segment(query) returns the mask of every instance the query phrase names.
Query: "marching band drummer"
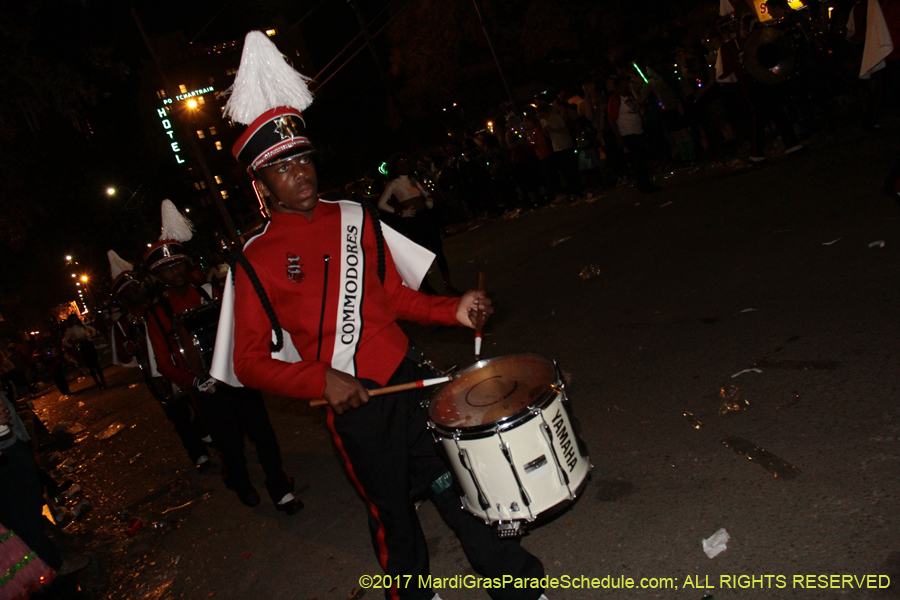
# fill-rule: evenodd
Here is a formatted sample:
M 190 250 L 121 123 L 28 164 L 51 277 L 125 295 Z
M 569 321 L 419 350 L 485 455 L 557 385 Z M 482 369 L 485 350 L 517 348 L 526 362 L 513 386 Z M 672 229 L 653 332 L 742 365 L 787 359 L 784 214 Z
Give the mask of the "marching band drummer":
M 159 403 L 178 435 L 193 464 L 201 471 L 208 471 L 213 466 L 206 444 L 211 442 L 200 417 L 193 405 L 189 392 L 184 392 L 180 395 L 163 393 L 163 388 L 168 392 L 172 392 L 172 384 L 153 372 L 154 368 L 149 359 L 145 329 L 142 318 L 146 312 L 146 298 L 140 282 L 133 270 L 133 266 L 111 249 L 108 253 L 112 279 L 112 295 L 117 304 L 110 310 L 113 323 L 111 332 L 112 364 L 129 368 L 138 367 L 142 372 L 149 391 Z M 159 386 L 153 384 L 158 381 L 164 384 Z
M 183 388 L 191 391 L 201 416 L 213 439 L 222 463 L 222 477 L 227 488 L 233 490 L 243 504 L 253 507 L 260 503 L 260 497 L 250 480 L 244 453 L 244 434 L 254 443 L 260 463 L 266 475 L 266 488 L 277 509 L 291 516 L 302 508 L 302 503 L 293 494 L 294 482 L 283 470 L 281 452 L 261 394 L 254 389 L 232 387 L 210 378 L 202 381 L 193 374 L 180 354 L 172 326 L 174 315 L 200 306 L 214 298 L 210 284 L 195 287 L 189 282 L 187 255 L 182 244 L 193 236 L 192 225 L 168 199 L 162 202 L 162 233 L 160 241 L 150 247 L 144 255 L 145 264 L 166 287 L 157 304 L 148 311 L 147 322 L 149 338 L 158 369 L 162 375 Z
M 477 311 L 493 313 L 490 300 L 481 291 L 470 291 L 458 298 L 428 296 L 403 285 L 399 264 L 408 259 L 397 249 L 403 241 L 415 253 L 423 250 L 378 222 L 376 209 L 350 201 L 320 201 L 315 170 L 301 112 L 313 102 L 303 77 L 287 64 L 277 49 L 261 31 L 247 34 L 241 62 L 225 114 L 248 127 L 232 150 L 273 214 L 263 232 L 248 242 L 234 274 L 234 372 L 242 384 L 287 396 L 326 400 L 327 423 L 348 475 L 367 505 L 371 537 L 378 560 L 387 574 L 403 577 L 409 584 L 385 590 L 387 599 L 439 600 L 433 589 L 419 589 L 420 575 L 428 575 L 428 547 L 410 497 L 428 492 L 441 514 L 455 531 L 471 564 L 482 576 L 541 578 L 544 572 L 541 562 L 512 539 L 501 539 L 481 521 L 462 510 L 447 464 L 438 456 L 426 426 L 428 410 L 420 406 L 421 390 L 370 398 L 367 389 L 415 381 L 435 376 L 414 354 L 396 319 L 401 318 L 423 323 L 474 327 Z M 542 589 L 512 589 L 487 590 L 494 600 L 539 600 Z M 417 287 L 425 271 L 419 270 L 413 285 Z M 267 95 L 263 93 L 262 82 L 269 82 Z M 426 270 L 434 256 L 427 252 Z

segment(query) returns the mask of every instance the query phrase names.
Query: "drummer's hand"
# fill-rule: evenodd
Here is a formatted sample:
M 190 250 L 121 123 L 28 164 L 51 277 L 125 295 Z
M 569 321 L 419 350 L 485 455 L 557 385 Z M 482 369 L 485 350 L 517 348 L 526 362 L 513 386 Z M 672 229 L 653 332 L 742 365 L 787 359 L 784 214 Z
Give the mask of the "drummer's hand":
M 457 307 L 456 316 L 459 323 L 463 326 L 472 328 L 476 328 L 476 322 L 479 309 L 484 313 L 482 323 L 486 322 L 489 315 L 493 314 L 494 310 L 490 299 L 486 296 L 484 291 L 470 290 L 460 297 Z
M 350 408 L 357 408 L 369 402 L 369 393 L 359 380 L 352 376 L 329 367 L 326 372 L 326 387 L 323 395 L 325 399 L 338 415 Z

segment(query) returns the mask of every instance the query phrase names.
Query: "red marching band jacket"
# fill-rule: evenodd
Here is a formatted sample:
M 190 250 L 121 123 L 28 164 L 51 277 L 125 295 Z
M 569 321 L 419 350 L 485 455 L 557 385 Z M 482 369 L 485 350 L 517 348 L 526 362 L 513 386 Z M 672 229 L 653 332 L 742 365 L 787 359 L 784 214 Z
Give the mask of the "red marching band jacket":
M 258 275 L 284 333 L 284 345 L 302 360 L 291 362 L 274 358 L 271 352 L 272 327 L 259 298 L 242 266 L 236 267 L 235 282 L 233 371 L 243 385 L 292 397 L 323 398 L 324 391 L 327 366 L 384 385 L 402 361 L 409 341 L 396 322 L 398 318 L 425 324 L 455 325 L 458 299 L 424 295 L 404 285 L 387 243 L 384 248 L 386 272 L 383 286 L 377 275 L 377 248 L 372 221 L 361 205 L 350 201 L 318 201 L 310 220 L 299 214 L 274 213 L 264 232 L 246 244 L 244 253 Z

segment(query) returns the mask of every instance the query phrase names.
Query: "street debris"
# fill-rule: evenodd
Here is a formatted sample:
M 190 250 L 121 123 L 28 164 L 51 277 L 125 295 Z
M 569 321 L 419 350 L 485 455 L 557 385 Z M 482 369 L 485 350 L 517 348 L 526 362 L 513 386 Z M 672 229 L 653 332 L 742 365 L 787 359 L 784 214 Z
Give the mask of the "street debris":
M 830 246 L 841 240 L 843 238 L 838 238 L 829 242 L 822 243 L 823 246 Z
M 661 205 L 660 204 L 660 208 L 672 205 L 673 203 L 673 201 L 669 201 L 665 203 Z
M 690 425 L 695 429 L 702 429 L 703 423 L 698 419 L 692 413 L 688 411 L 684 411 L 683 415 Z
M 749 308 L 739 311 L 742 313 L 744 313 L 758 311 L 758 309 L 754 308 Z
M 107 439 L 115 435 L 127 427 L 119 422 L 114 423 L 96 435 L 97 439 Z
M 752 442 L 738 436 L 733 436 L 722 440 L 722 444 L 731 449 L 738 454 L 744 456 L 760 465 L 774 476 L 789 479 L 796 477 L 801 472 L 797 468 L 779 457 L 761 448 Z
M 719 411 L 719 416 L 723 416 L 733 412 L 737 412 L 745 410 L 750 404 L 748 400 L 741 398 L 740 392 L 738 387 L 734 385 L 728 385 L 719 389 L 719 397 L 722 401 Z
M 885 241 L 883 240 L 879 240 L 873 242 L 868 245 L 869 248 L 878 247 L 879 247 L 883 248 L 885 245 Z
M 550 242 L 550 247 L 554 247 L 571 239 L 572 239 L 572 235 L 564 237 L 555 239 Z
M 752 372 L 761 373 L 762 373 L 762 370 L 758 368 L 748 368 L 750 369 L 745 369 L 736 373 L 732 375 L 731 374 L 731 378 L 735 378 L 741 375 Z
M 133 517 L 129 522 L 129 524 L 125 532 L 127 536 L 132 537 L 137 534 L 138 531 L 143 528 L 144 524 L 143 520 L 138 517 Z
M 600 276 L 601 272 L 600 268 L 594 265 L 588 265 L 583 268 L 579 274 L 579 276 L 582 280 L 586 280 Z
M 730 540 L 730 536 L 724 528 L 721 528 L 708 538 L 702 540 L 703 549 L 707 556 L 711 559 L 726 550 L 728 541 Z

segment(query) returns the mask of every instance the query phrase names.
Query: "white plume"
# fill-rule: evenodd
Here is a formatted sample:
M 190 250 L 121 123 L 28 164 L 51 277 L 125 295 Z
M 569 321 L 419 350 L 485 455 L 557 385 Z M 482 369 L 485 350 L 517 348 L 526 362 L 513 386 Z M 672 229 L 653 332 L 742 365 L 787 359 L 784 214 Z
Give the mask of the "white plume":
M 237 122 L 248 125 L 265 112 L 277 107 L 284 106 L 292 107 L 302 112 L 313 103 L 313 98 L 307 86 L 309 79 L 292 68 L 277 48 L 263 32 L 251 31 L 246 36 L 240 64 L 234 83 L 228 90 L 230 96 L 225 106 L 224 115 Z
M 109 260 L 112 280 L 115 280 L 121 273 L 133 270 L 133 265 L 123 259 L 113 250 L 109 250 L 107 254 Z
M 159 241 L 168 240 L 176 240 L 182 242 L 186 242 L 192 239 L 194 230 L 193 225 L 189 219 L 178 210 L 170 200 L 167 199 L 162 201 L 161 211 L 162 231 Z

